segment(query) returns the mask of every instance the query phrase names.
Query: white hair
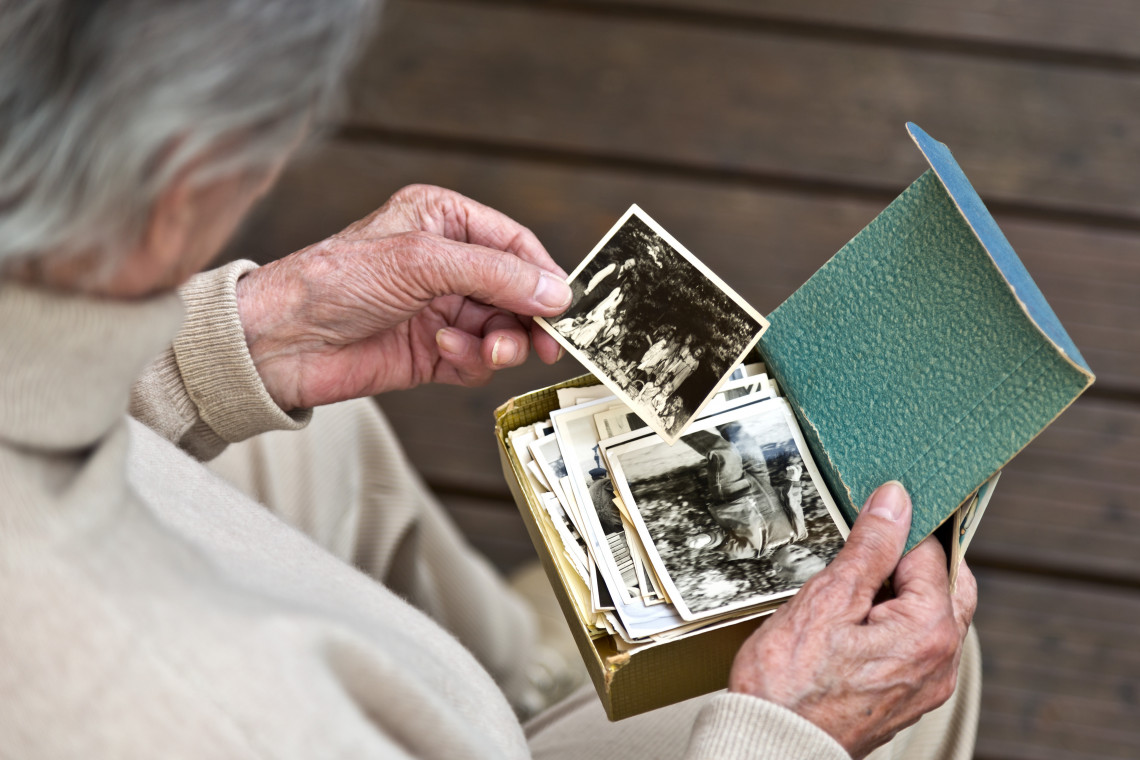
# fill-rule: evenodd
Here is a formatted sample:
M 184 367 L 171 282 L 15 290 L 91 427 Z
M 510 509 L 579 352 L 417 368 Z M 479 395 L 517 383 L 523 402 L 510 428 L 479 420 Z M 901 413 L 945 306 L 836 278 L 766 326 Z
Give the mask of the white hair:
M 138 242 L 156 198 L 173 177 L 193 166 L 196 178 L 271 166 L 289 149 L 307 122 L 327 112 L 338 91 L 338 83 L 374 5 L 370 0 L 0 0 L 0 270 L 10 261 L 51 252 L 73 253 L 96 250 L 112 253 Z

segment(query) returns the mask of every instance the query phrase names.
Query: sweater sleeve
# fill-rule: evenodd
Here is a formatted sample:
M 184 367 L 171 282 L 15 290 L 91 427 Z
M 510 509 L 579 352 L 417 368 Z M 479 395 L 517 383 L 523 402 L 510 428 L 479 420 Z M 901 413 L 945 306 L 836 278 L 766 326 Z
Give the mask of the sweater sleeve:
M 711 699 L 701 711 L 693 728 L 686 760 L 818 760 L 850 760 L 850 756 L 835 739 L 813 723 L 787 709 L 770 702 L 747 695 L 726 692 Z
M 216 457 L 226 446 L 270 430 L 295 430 L 306 426 L 312 410 L 296 410 L 286 413 L 275 403 L 261 381 L 248 350 L 237 309 L 236 284 L 240 277 L 257 266 L 251 261 L 238 261 L 195 276 L 180 291 L 188 314 L 172 345 L 149 366 L 131 391 L 130 414 L 201 461 Z

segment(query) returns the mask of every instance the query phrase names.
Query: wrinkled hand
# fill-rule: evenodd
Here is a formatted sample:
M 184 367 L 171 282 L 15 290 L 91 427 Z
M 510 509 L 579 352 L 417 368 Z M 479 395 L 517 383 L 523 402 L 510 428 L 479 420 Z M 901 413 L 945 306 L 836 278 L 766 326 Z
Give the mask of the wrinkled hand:
M 856 759 L 864 756 L 949 698 L 955 687 L 962 645 L 976 605 L 977 591 L 974 578 L 963 563 L 954 594 L 950 594 L 945 553 L 935 539 L 929 538 L 900 560 L 910 525 L 911 503 L 903 487 L 889 482 L 872 494 L 839 555 L 747 640 L 737 655 L 730 676 L 729 691 L 751 694 L 789 708 L 824 729 Z M 893 597 L 877 600 L 887 578 L 892 579 Z
M 564 274 L 531 232 L 502 214 L 451 191 L 429 186 L 412 186 L 399 191 L 382 208 L 331 237 L 246 275 L 237 283 L 239 312 L 253 361 L 270 395 L 285 410 L 308 407 L 434 382 L 475 386 L 488 382 L 494 370 L 523 363 L 532 347 L 544 362 L 552 363 L 561 355 L 557 343 L 533 323 L 532 315 L 554 316 L 565 310 L 572 298 Z

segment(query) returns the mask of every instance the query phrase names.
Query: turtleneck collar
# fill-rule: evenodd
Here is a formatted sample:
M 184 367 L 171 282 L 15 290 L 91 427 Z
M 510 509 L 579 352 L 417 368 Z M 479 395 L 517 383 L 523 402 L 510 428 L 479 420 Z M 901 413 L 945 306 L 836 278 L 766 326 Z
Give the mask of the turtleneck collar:
M 172 341 L 181 323 L 184 309 L 176 292 L 140 301 L 118 301 L 70 295 L 0 280 L 0 441 L 20 447 L 61 451 L 89 448 L 126 414 L 131 387 L 147 365 Z

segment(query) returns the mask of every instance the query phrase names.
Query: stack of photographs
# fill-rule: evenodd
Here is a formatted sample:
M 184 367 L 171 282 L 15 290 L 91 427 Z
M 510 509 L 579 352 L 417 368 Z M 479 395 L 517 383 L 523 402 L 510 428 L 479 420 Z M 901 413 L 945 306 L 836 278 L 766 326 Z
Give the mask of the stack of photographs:
M 582 621 L 598 635 L 610 634 L 625 648 L 664 641 L 771 612 L 835 557 L 848 531 L 810 456 L 790 407 L 768 376 L 754 349 L 769 322 L 635 204 L 627 211 L 570 276 L 572 303 L 559 318 L 535 321 L 599 379 L 599 386 L 558 390 L 559 407 L 548 420 L 514 430 L 508 437 L 535 497 L 547 510 L 561 540 L 568 590 Z
M 596 635 L 612 635 L 620 647 L 629 648 L 665 641 L 772 612 L 837 555 L 848 530 L 812 459 L 792 411 L 759 362 L 735 366 L 698 415 L 671 444 L 604 385 L 558 390 L 559 408 L 546 420 L 511 431 L 507 441 L 527 473 L 528 485 L 551 518 L 563 546 L 559 547 L 579 582 L 568 590 L 581 618 Z

